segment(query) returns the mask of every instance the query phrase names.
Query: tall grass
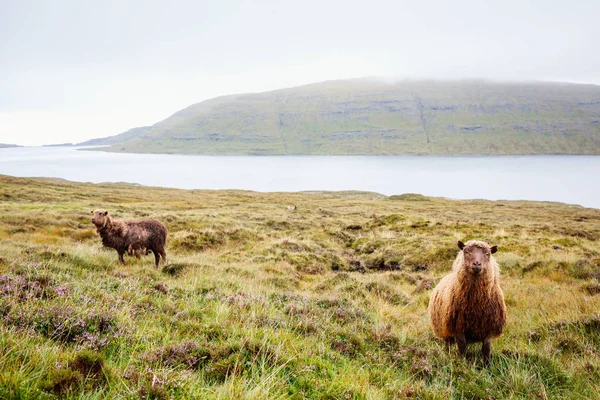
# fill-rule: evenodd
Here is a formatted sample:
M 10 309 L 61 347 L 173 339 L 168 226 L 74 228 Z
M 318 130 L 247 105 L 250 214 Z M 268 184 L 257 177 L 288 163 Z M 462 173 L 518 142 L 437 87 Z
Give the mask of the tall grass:
M 525 202 L 454 201 L 416 196 L 376 197 L 368 193 L 276 194 L 228 191 L 187 191 L 119 185 L 93 185 L 0 176 L 0 220 L 0 398 L 300 398 L 329 399 L 464 398 L 561 398 L 600 399 L 600 294 L 592 288 L 600 285 L 600 211 L 559 204 Z M 425 314 L 430 290 L 449 269 L 457 251 L 456 240 L 477 237 L 497 245 L 509 317 L 505 333 L 495 342 L 490 366 L 481 364 L 479 346 L 470 346 L 467 360 L 460 359 L 454 349 L 449 352 L 433 337 Z M 89 210 L 103 207 L 119 218 L 155 217 L 167 225 L 169 264 L 155 270 L 151 256 L 120 266 L 115 251 L 103 248 L 89 221 Z M 299 206 L 295 212 L 286 209 L 291 203 Z

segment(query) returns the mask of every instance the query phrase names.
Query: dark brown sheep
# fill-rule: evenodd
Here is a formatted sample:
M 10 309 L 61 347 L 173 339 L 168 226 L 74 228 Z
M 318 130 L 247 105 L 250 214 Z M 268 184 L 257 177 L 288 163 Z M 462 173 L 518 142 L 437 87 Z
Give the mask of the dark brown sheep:
M 163 224 L 156 220 L 150 219 L 138 221 L 125 221 L 114 219 L 109 215 L 108 211 L 100 210 L 92 211 L 93 216 L 92 221 L 101 237 L 104 246 L 115 249 L 118 253 L 121 263 L 126 264 L 123 257 L 125 253 L 139 257 L 143 254 L 154 253 L 155 259 L 155 267 L 158 268 L 161 256 L 165 265 L 167 261 L 165 248 L 167 229 Z
M 482 350 L 484 361 L 489 362 L 491 351 L 491 340 L 501 334 L 506 321 L 506 309 L 504 298 L 499 279 L 499 267 L 492 254 L 497 251 L 497 246 L 490 247 L 486 242 L 473 240 L 464 244 L 459 240 L 458 245 L 460 250 L 453 264 L 453 271 L 442 279 L 432 292 L 429 304 L 429 311 L 433 330 L 436 336 L 445 340 L 448 346 L 456 342 L 461 356 L 466 354 L 467 343 L 474 342 L 483 342 Z

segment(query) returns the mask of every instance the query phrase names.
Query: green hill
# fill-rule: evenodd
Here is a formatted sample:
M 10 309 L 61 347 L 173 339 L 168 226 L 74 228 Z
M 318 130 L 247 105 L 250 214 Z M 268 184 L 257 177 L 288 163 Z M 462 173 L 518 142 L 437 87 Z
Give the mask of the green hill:
M 89 141 L 87 145 L 110 145 L 106 151 L 152 153 L 285 155 L 289 154 L 338 155 L 382 155 L 405 154 L 463 155 L 474 154 L 600 154 L 600 86 L 541 82 L 517 83 L 498 83 L 482 81 L 406 81 L 391 83 L 372 79 L 337 80 L 262 93 L 224 96 L 192 105 L 153 126 L 136 128 L 117 136 Z

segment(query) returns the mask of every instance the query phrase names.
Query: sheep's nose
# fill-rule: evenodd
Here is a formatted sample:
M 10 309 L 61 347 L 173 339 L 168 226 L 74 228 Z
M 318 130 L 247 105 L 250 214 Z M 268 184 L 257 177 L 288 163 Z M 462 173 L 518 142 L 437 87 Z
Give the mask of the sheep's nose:
M 474 264 L 472 269 L 474 273 L 478 273 L 480 272 L 482 268 L 481 269 L 481 265 L 480 263 L 476 263 Z

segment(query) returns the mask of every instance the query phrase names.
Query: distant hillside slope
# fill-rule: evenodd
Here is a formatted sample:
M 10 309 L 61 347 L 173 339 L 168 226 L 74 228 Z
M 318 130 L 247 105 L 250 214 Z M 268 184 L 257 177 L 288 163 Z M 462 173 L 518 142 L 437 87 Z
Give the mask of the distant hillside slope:
M 10 144 L 0 143 L 0 148 L 9 148 L 22 147 L 14 144 Z
M 84 144 L 112 145 L 102 150 L 125 152 L 203 154 L 277 154 L 351 155 L 433 154 L 440 155 L 496 154 L 600 154 L 600 86 L 558 83 L 497 83 L 481 81 L 406 81 L 391 83 L 369 79 L 326 82 L 262 93 L 225 96 L 195 104 L 150 127 L 136 128 L 117 136 L 93 140 Z

